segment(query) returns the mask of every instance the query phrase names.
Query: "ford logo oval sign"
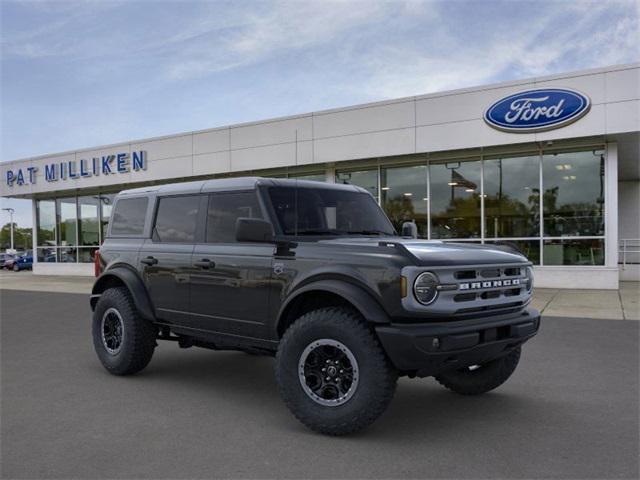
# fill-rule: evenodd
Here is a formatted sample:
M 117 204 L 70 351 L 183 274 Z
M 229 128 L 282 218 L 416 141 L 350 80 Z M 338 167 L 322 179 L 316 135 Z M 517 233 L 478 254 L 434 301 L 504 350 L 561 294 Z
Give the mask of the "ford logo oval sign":
M 492 127 L 503 131 L 528 133 L 559 128 L 577 120 L 587 113 L 590 107 L 590 99 L 585 95 L 574 90 L 564 89 L 535 89 L 521 92 L 504 98 L 496 102 L 487 109 L 484 115 L 485 121 Z

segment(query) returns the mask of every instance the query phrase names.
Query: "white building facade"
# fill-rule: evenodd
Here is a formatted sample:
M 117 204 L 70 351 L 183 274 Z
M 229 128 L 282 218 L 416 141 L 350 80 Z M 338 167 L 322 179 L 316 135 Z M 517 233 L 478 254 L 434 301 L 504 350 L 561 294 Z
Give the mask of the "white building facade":
M 301 178 L 357 184 L 372 192 L 398 229 L 406 221 L 415 221 L 420 238 L 447 241 L 514 244 L 535 263 L 537 287 L 617 289 L 619 280 L 639 280 L 639 254 L 635 253 L 640 237 L 640 64 L 631 64 L 431 94 L 105 146 L 1 163 L 1 196 L 33 199 L 34 274 L 92 274 L 93 253 L 99 246 L 110 215 L 113 197 L 118 191 L 136 186 L 210 178 L 251 175 Z

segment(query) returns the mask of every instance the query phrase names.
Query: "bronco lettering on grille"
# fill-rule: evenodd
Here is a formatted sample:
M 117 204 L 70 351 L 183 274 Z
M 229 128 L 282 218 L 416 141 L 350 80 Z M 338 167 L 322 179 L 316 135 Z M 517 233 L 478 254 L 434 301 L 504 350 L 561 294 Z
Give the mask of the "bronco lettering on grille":
M 500 287 L 513 286 L 518 286 L 522 283 L 520 279 L 509 279 L 505 280 L 498 280 L 478 282 L 459 283 L 459 290 L 472 290 L 479 289 Z

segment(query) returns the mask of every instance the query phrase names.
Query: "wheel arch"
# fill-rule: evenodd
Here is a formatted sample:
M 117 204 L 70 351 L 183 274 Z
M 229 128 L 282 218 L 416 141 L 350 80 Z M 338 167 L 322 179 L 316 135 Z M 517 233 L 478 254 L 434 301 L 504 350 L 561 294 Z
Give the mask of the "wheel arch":
M 280 309 L 276 326 L 276 331 L 278 338 L 282 337 L 287 328 L 298 318 L 309 311 L 330 306 L 348 306 L 358 311 L 367 322 L 382 324 L 390 322 L 389 316 L 377 300 L 363 288 L 343 280 L 335 279 L 313 281 L 301 287 L 291 294 Z
M 123 287 L 127 288 L 133 299 L 136 308 L 142 317 L 151 321 L 155 321 L 155 314 L 144 284 L 139 275 L 130 268 L 123 265 L 117 265 L 105 271 L 94 283 L 90 300 L 91 309 L 94 310 L 98 300 L 103 292 L 110 288 Z

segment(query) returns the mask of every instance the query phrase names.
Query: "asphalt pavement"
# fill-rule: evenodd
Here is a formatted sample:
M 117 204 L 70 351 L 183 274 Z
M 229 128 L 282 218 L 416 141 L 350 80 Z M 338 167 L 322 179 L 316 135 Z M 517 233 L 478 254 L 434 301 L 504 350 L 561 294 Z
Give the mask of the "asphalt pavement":
M 563 318 L 544 318 L 540 334 L 525 346 L 521 362 L 514 376 L 498 390 L 480 397 L 462 397 L 446 391 L 432 379 L 401 379 L 394 401 L 387 412 L 371 428 L 351 437 L 331 438 L 312 433 L 296 421 L 279 398 L 274 379 L 272 359 L 235 352 L 217 352 L 193 348 L 181 351 L 174 343 L 161 343 L 147 370 L 128 378 L 110 376 L 100 365 L 92 349 L 87 295 L 0 290 L 1 343 L 1 478 L 543 478 L 639 478 L 639 321 Z

